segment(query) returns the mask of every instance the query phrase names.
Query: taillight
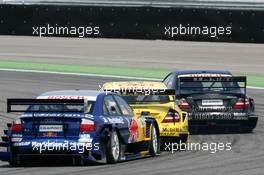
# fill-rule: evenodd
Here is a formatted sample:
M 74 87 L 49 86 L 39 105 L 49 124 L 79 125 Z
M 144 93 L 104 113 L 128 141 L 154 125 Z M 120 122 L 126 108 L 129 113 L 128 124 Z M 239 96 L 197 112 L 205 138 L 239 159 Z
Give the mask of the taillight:
M 184 109 L 190 109 L 191 107 L 191 105 L 187 102 L 185 98 L 180 98 L 182 99 L 177 100 L 177 105 L 178 103 L 179 108 Z
M 94 123 L 95 122 L 89 119 L 82 119 L 82 121 L 80 125 L 80 132 L 86 132 L 95 131 L 96 129 L 96 124 Z
M 14 121 L 11 127 L 11 131 L 14 132 L 22 132 L 23 128 L 22 127 L 21 120 L 19 119 L 15 121 Z
M 239 98 L 237 102 L 234 104 L 233 109 L 246 109 L 250 107 L 250 103 L 248 98 Z
M 163 120 L 162 123 L 173 123 L 181 121 L 180 120 L 180 116 L 176 111 L 171 109 L 172 110 L 169 110 L 167 114 Z

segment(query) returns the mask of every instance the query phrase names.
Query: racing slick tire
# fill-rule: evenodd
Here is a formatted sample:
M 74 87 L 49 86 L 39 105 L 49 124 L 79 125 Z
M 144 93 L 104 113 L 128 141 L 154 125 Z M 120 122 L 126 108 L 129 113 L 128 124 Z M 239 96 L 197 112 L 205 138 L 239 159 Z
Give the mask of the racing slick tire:
M 121 144 L 117 133 L 115 130 L 110 133 L 110 138 L 107 144 L 106 151 L 106 153 L 107 163 L 112 164 L 113 164 L 119 161 L 121 153 Z
M 13 158 L 12 157 L 10 161 L 9 159 L 9 165 L 12 167 L 20 167 L 27 166 L 27 164 L 23 161 L 24 162 L 19 162 L 17 159 Z
M 159 138 L 158 134 L 157 129 L 154 125 L 152 125 L 151 134 L 151 138 L 149 146 L 149 153 L 152 157 L 156 156 L 159 152 L 160 149 Z
M 10 162 L 9 160 L 9 165 L 12 167 L 17 167 L 22 166 L 18 164 L 17 161 L 13 160 L 11 160 Z

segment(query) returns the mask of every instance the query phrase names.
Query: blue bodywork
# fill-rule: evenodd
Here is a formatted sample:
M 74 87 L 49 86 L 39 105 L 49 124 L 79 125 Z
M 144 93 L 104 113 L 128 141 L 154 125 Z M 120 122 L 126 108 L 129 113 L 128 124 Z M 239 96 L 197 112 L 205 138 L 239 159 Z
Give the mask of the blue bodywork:
M 9 123 L 9 128 L 6 132 L 5 141 L 0 143 L 0 146 L 7 147 L 7 152 L 0 152 L 0 160 L 5 161 L 12 161 L 12 159 L 16 158 L 16 160 L 21 162 L 33 157 L 50 156 L 62 155 L 71 157 L 75 160 L 80 160 L 81 163 L 88 161 L 93 161 L 105 163 L 106 161 L 106 146 L 109 139 L 109 135 L 112 130 L 115 130 L 118 134 L 122 145 L 127 146 L 131 143 L 128 143 L 130 133 L 129 129 L 134 116 L 130 115 L 105 116 L 103 113 L 103 109 L 104 97 L 107 95 L 115 95 L 113 94 L 99 93 L 96 98 L 92 113 L 72 112 L 68 113 L 54 112 L 26 112 L 20 117 L 23 128 L 23 132 L 16 133 L 11 131 L 11 127 Z M 80 124 L 83 119 L 94 122 L 96 125 L 96 130 L 89 132 L 80 132 Z M 67 128 L 63 128 L 63 132 L 40 132 L 39 125 L 50 125 L 55 126 L 67 126 Z M 132 157 L 140 157 L 140 149 L 135 147 Z M 156 119 L 148 118 L 146 122 L 155 122 Z M 130 159 L 129 156 L 123 155 L 122 160 Z M 136 145 L 138 143 L 132 143 Z

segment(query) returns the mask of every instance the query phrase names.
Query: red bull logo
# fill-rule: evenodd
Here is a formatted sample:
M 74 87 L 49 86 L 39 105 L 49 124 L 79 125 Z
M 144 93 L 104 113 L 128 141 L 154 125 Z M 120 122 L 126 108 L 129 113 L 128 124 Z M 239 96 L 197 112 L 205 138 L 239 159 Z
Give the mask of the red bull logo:
M 138 122 L 137 124 L 136 120 L 132 119 L 132 120 L 129 130 L 130 134 L 128 142 L 131 143 L 136 142 L 138 137 Z

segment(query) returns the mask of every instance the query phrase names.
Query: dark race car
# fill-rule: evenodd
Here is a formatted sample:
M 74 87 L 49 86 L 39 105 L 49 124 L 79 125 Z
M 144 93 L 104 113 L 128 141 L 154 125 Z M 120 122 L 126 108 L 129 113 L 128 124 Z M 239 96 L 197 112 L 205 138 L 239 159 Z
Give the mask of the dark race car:
M 166 76 L 166 77 L 163 81 L 169 89 L 176 89 L 176 100 L 180 108 L 188 113 L 189 119 L 189 131 L 192 133 L 200 133 L 204 132 L 209 133 L 250 132 L 256 127 L 258 118 L 255 114 L 254 100 L 246 95 L 246 76 L 234 76 L 228 71 L 213 71 L 191 70 L 189 71 L 180 71 L 172 72 Z
M 8 130 L 4 131 L 5 135 L 2 142 L 0 142 L 0 146 L 8 148 L 6 152 L 0 152 L 0 160 L 7 161 L 13 166 L 39 162 L 49 163 L 68 162 L 75 164 L 82 164 L 91 161 L 106 163 L 115 163 L 119 161 L 148 156 L 156 156 L 159 149 L 159 136 L 157 124 L 154 118 L 146 115 L 136 115 L 128 104 L 119 95 L 108 93 L 92 91 L 76 90 L 71 90 L 67 91 L 60 91 L 48 92 L 41 95 L 36 99 L 8 99 L 7 104 L 7 112 L 22 112 L 21 116 L 11 124 L 8 124 Z

